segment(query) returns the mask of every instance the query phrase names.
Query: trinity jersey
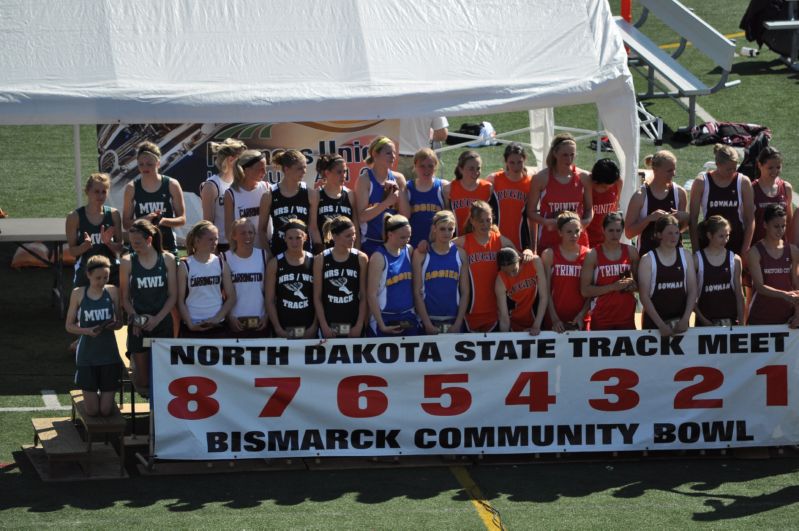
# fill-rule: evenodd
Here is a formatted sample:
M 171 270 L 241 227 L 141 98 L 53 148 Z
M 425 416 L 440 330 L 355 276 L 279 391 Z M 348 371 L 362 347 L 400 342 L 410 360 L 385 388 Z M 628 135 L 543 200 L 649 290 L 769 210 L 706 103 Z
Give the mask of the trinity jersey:
M 720 215 L 728 221 L 731 227 L 729 239 L 726 248 L 737 254 L 741 253 L 744 233 L 743 220 L 743 205 L 741 191 L 743 177 L 738 172 L 731 183 L 725 187 L 718 186 L 709 172 L 703 175 L 704 186 L 700 206 L 705 220 L 712 215 Z
M 768 253 L 761 240 L 755 245 L 760 256 L 760 267 L 764 284 L 783 291 L 793 291 L 791 248 L 787 244 L 783 246 L 783 251 L 780 257 L 774 258 Z M 748 324 L 754 325 L 775 324 L 785 324 L 792 318 L 794 311 L 793 305 L 788 302 L 776 297 L 766 297 L 754 291 L 749 305 Z
M 561 252 L 560 245 L 552 247 L 553 254 L 550 293 L 555 311 L 559 319 L 564 323 L 572 322 L 583 308 L 585 301 L 580 292 L 580 277 L 582 265 L 589 250 L 587 246 L 580 245 L 576 259 L 572 260 L 567 259 Z M 552 324 L 548 311 L 545 320 L 545 327 L 551 330 Z M 586 313 L 583 321 L 587 325 L 590 321 L 590 314 Z
M 170 184 L 171 178 L 164 175 L 160 175 L 161 183 L 158 189 L 154 192 L 149 192 L 144 189 L 141 181 L 141 177 L 137 177 L 134 181 L 134 195 L 133 199 L 134 215 L 134 219 L 138 219 L 156 211 L 160 211 L 163 218 L 170 218 L 174 217 L 174 207 L 172 201 L 170 190 Z M 160 226 L 154 223 L 160 229 L 162 236 L 162 248 L 167 251 L 176 253 L 177 249 L 177 244 L 174 231 L 171 227 Z
M 486 332 L 495 329 L 497 322 L 497 309 L 495 291 L 495 284 L 498 273 L 497 253 L 502 247 L 501 235 L 497 232 L 491 230 L 488 241 L 482 246 L 477 240 L 474 233 L 467 233 L 464 240 L 464 249 L 468 258 L 471 286 L 471 302 L 465 319 L 467 326 L 470 331 Z
M 531 237 L 526 214 L 527 198 L 530 188 L 531 176 L 524 174 L 519 181 L 513 181 L 506 174 L 504 170 L 494 173 L 494 195 L 497 201 L 498 218 L 497 223 L 501 234 L 511 240 L 516 249 L 521 251 L 531 246 Z
M 295 195 L 287 198 L 281 191 L 279 184 L 272 185 L 271 189 L 272 197 L 271 202 L 270 215 L 274 230 L 270 245 L 272 255 L 276 256 L 286 250 L 284 225 L 292 218 L 298 219 L 308 224 L 310 215 L 309 193 L 305 182 L 300 182 L 299 187 Z M 311 250 L 311 242 L 309 237 L 305 244 L 306 250 Z
M 500 270 L 498 274 L 505 288 L 511 327 L 511 331 L 524 331 L 530 329 L 534 322 L 534 305 L 537 294 L 537 273 L 534 261 L 519 264 L 519 273 L 515 276 L 509 275 Z
M 76 355 L 76 366 L 96 366 L 120 363 L 120 359 L 115 335 L 113 330 L 106 328 L 97 336 L 80 335 Z M 113 302 L 109 292 L 104 288 L 99 299 L 95 300 L 88 296 L 88 288 L 86 288 L 78 309 L 78 325 L 83 328 L 88 328 L 103 324 L 115 319 Z
M 288 262 L 286 255 L 282 253 L 276 257 L 277 267 L 276 303 L 279 322 L 283 328 L 294 327 L 310 327 L 313 323 L 315 316 L 313 305 L 313 274 L 312 267 L 313 255 L 305 250 L 303 260 L 300 265 L 293 265 Z
M 728 248 L 725 258 L 719 266 L 712 265 L 708 260 L 704 250 L 700 250 L 697 254 L 698 260 L 697 278 L 699 295 L 697 305 L 699 310 L 706 319 L 713 320 L 730 319 L 734 324 L 737 320 L 737 304 L 733 279 L 735 267 L 735 254 Z
M 474 190 L 470 191 L 464 188 L 462 179 L 456 179 L 450 183 L 450 201 L 451 209 L 455 214 L 457 222 L 457 235 L 463 235 L 464 233 L 466 222 L 470 216 L 470 212 L 471 206 L 476 200 L 480 200 L 491 203 L 491 191 L 492 187 L 491 183 L 482 179 L 478 179 Z
M 422 288 L 422 295 L 428 315 L 432 321 L 448 321 L 453 320 L 457 317 L 460 300 L 460 294 L 459 285 L 461 270 L 463 266 L 457 246 L 450 242 L 449 250 L 444 254 L 437 253 L 431 244 L 422 264 L 421 273 L 423 277 Z
M 576 168 L 572 166 L 570 180 L 566 183 L 561 183 L 555 177 L 553 171 L 550 167 L 547 183 L 539 198 L 539 214 L 546 219 L 555 219 L 562 211 L 571 211 L 576 213 L 580 218 L 584 218 L 584 187 Z M 549 228 L 539 225 L 538 251 L 540 255 L 545 249 L 557 247 L 560 243 L 560 236 L 557 228 Z M 586 231 L 581 231 L 578 243 L 582 246 L 588 246 L 589 241 Z
M 433 217 L 435 213 L 443 209 L 444 203 L 441 179 L 434 177 L 433 184 L 430 190 L 423 192 L 417 190 L 417 181 L 409 181 L 407 184 L 407 192 L 411 211 L 410 222 L 412 230 L 410 243 L 415 249 L 421 241 L 428 240 Z
M 681 319 L 685 311 L 687 300 L 687 291 L 686 286 L 687 270 L 690 266 L 684 249 L 678 246 L 674 263 L 668 266 L 664 265 L 656 249 L 649 252 L 653 259 L 650 280 L 650 298 L 655 309 L 662 320 L 667 323 L 672 320 Z M 657 329 L 657 325 L 645 311 L 643 317 L 643 329 Z
M 340 262 L 335 259 L 332 249 L 327 249 L 323 251 L 322 274 L 322 302 L 325 318 L 328 323 L 347 324 L 354 327 L 358 319 L 360 304 L 360 272 L 359 251 L 351 249 L 345 261 Z
M 195 324 L 213 317 L 219 312 L 223 305 L 222 294 L 222 262 L 217 255 L 210 255 L 209 260 L 204 263 L 197 260 L 192 254 L 186 258 L 184 262 L 187 270 L 187 294 L 185 302 L 191 321 Z
M 264 294 L 264 282 L 266 257 L 264 249 L 254 249 L 250 256 L 244 259 L 231 250 L 226 251 L 223 256 L 229 268 L 232 282 L 236 292 L 236 302 L 231 312 L 236 317 L 265 317 Z
M 592 299 L 591 305 L 591 330 L 600 330 L 635 329 L 635 322 L 634 318 L 637 302 L 633 292 L 613 291 Z M 596 262 L 593 274 L 593 284 L 597 286 L 611 285 L 623 277 L 632 277 L 632 264 L 629 251 L 630 247 L 622 244 L 620 258 L 616 260 L 608 259 L 601 245 L 595 248 Z
M 618 211 L 619 201 L 619 187 L 614 183 L 608 187 L 606 191 L 602 192 L 592 190 L 593 217 L 591 222 L 586 229 L 589 241 L 589 247 L 595 248 L 604 243 L 604 235 L 603 224 L 605 216 L 609 213 Z

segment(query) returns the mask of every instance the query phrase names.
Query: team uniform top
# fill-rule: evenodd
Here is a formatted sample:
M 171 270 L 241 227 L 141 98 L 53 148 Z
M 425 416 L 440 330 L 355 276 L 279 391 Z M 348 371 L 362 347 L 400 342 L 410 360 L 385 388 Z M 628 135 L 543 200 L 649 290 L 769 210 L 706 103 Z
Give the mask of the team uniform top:
M 597 297 L 593 298 L 591 302 L 591 330 L 628 329 L 635 329 L 635 323 L 634 319 L 637 302 L 636 298 L 632 291 L 613 291 Z M 632 264 L 629 252 L 629 246 L 622 245 L 619 260 L 610 260 L 605 254 L 601 245 L 595 248 L 596 256 L 596 262 L 593 275 L 593 285 L 602 286 L 613 284 L 624 276 L 632 276 Z
M 760 255 L 760 267 L 764 284 L 784 291 L 793 291 L 792 276 L 792 263 L 790 245 L 784 245 L 782 255 L 774 259 L 767 251 L 762 242 L 757 242 L 755 246 Z M 779 298 L 763 296 L 754 291 L 750 302 L 748 316 L 748 324 L 754 325 L 767 324 L 783 324 L 788 322 L 793 315 L 794 311 L 793 305 Z
M 665 196 L 662 200 L 655 197 L 650 188 L 649 184 L 642 185 L 644 196 L 642 207 L 639 213 L 639 219 L 643 219 L 651 213 L 659 209 L 669 213 L 672 210 L 677 210 L 679 202 L 678 187 L 673 183 L 669 183 L 669 187 Z M 637 239 L 637 246 L 640 256 L 642 256 L 658 247 L 659 243 L 654 237 L 655 231 L 655 223 L 651 221 L 644 229 Z
M 554 308 L 560 320 L 565 323 L 573 321 L 584 305 L 585 301 L 580 292 L 580 277 L 582 265 L 589 250 L 588 246 L 580 245 L 576 260 L 569 260 L 563 256 L 559 244 L 552 248 L 553 256 L 550 291 Z M 548 311 L 545 317 L 545 324 L 546 328 L 552 329 L 552 324 Z M 584 320 L 586 327 L 590 321 L 590 313 L 586 313 Z
M 730 235 L 726 248 L 737 254 L 741 253 L 744 233 L 743 218 L 743 206 L 741 197 L 742 176 L 737 172 L 733 181 L 726 187 L 718 187 L 709 172 L 703 175 L 704 184 L 701 202 L 701 209 L 705 220 L 712 215 L 719 215 L 725 218 L 731 225 Z
M 308 224 L 310 215 L 310 204 L 307 186 L 306 182 L 300 182 L 298 192 L 292 197 L 285 197 L 280 189 L 279 184 L 273 184 L 271 188 L 272 198 L 270 215 L 274 230 L 270 243 L 270 248 L 273 256 L 283 253 L 287 248 L 285 241 L 285 233 L 284 226 L 289 219 L 296 218 Z M 306 251 L 311 249 L 311 240 L 306 239 Z
M 111 207 L 103 206 L 103 215 L 100 225 L 95 225 L 90 222 L 86 214 L 86 207 L 82 206 L 76 209 L 78 216 L 77 241 L 81 243 L 84 233 L 88 234 L 91 240 L 92 245 L 90 249 L 77 258 L 75 265 L 75 285 L 86 285 L 88 280 L 83 273 L 84 267 L 89 258 L 96 255 L 102 255 L 107 257 L 110 261 L 112 265 L 119 263 L 116 254 L 107 246 L 102 241 L 102 231 L 107 228 L 113 226 L 112 210 Z
M 460 299 L 459 281 L 462 267 L 463 267 L 457 246 L 450 242 L 449 250 L 444 254 L 438 254 L 431 245 L 422 264 L 421 273 L 423 278 L 422 287 L 422 295 L 428 315 L 432 321 L 445 321 L 454 320 L 457 316 Z
M 532 177 L 526 174 L 518 181 L 513 181 L 506 175 L 506 171 L 502 170 L 493 174 L 494 192 L 498 206 L 498 225 L 501 234 L 510 239 L 519 251 L 531 246 L 531 237 L 526 216 L 527 197 L 529 193 Z
M 609 213 L 618 211 L 619 199 L 619 189 L 615 184 L 611 184 L 605 192 L 599 192 L 592 190 L 593 216 L 592 220 L 586 229 L 589 241 L 589 247 L 595 248 L 604 243 L 604 238 L 603 224 L 605 216 Z
M 202 186 L 207 186 L 212 185 L 216 187 L 218 195 L 214 205 L 214 223 L 219 233 L 218 238 L 218 244 L 228 244 L 225 227 L 224 198 L 226 192 L 230 188 L 231 184 L 224 181 L 220 178 L 218 174 L 214 174 L 207 179 Z
M 223 256 L 230 269 L 231 277 L 236 293 L 236 302 L 232 310 L 232 314 L 238 317 L 265 317 L 264 294 L 264 283 L 266 257 L 264 249 L 254 249 L 251 255 L 246 258 L 240 257 L 230 250 L 226 251 Z
M 775 184 L 777 188 L 777 193 L 773 196 L 768 196 L 758 184 L 759 180 L 752 181 L 754 195 L 755 215 L 755 227 L 752 240 L 752 244 L 757 243 L 765 236 L 764 219 L 765 208 L 770 204 L 780 204 L 787 212 L 791 206 L 787 204 L 787 195 L 784 181 L 779 176 L 775 180 Z M 787 231 L 782 240 L 787 241 Z
M 498 269 L 496 256 L 502 245 L 500 232 L 490 231 L 487 243 L 483 246 L 477 241 L 474 233 L 465 234 L 464 249 L 468 257 L 471 288 L 471 302 L 465 318 L 466 324 L 469 330 L 483 332 L 491 331 L 496 327 L 498 314 L 495 292 L 495 285 Z
M 664 322 L 682 318 L 687 302 L 686 280 L 687 276 L 687 267 L 690 267 L 684 248 L 678 247 L 675 262 L 669 266 L 664 266 L 656 249 L 649 252 L 653 259 L 650 280 L 650 298 L 658 314 Z M 656 325 L 649 315 L 644 311 L 643 316 L 643 329 L 657 329 Z
M 121 363 L 114 331 L 106 328 L 96 337 L 81 335 L 78 342 L 76 357 L 76 367 L 107 365 Z M 88 328 L 103 324 L 115 318 L 113 301 L 108 291 L 104 289 L 99 299 L 95 300 L 89 297 L 86 288 L 78 309 L 78 326 Z
M 338 198 L 331 197 L 325 192 L 324 188 L 319 188 L 319 195 L 317 223 L 319 232 L 324 239 L 323 229 L 324 223 L 329 220 L 339 216 L 343 216 L 351 220 L 353 217 L 353 211 L 350 196 L 351 191 L 343 186 L 341 193 Z M 333 241 L 327 243 L 327 247 L 332 247 Z
M 555 219 L 560 212 L 567 211 L 576 212 L 582 219 L 584 215 L 584 186 L 577 171 L 576 166 L 572 166 L 570 180 L 564 184 L 557 181 L 551 168 L 549 169 L 548 180 L 546 186 L 540 195 L 539 204 L 539 214 L 546 219 Z M 540 255 L 545 249 L 558 247 L 560 243 L 560 235 L 556 228 L 550 229 L 539 225 L 538 251 Z M 588 246 L 589 242 L 587 233 L 582 230 L 578 241 L 581 246 Z
M 455 214 L 457 222 L 457 235 L 463 235 L 464 233 L 466 222 L 470 216 L 470 208 L 474 201 L 479 200 L 491 202 L 491 183 L 482 179 L 478 179 L 476 189 L 470 192 L 464 188 L 462 179 L 456 179 L 450 183 L 450 201 L 451 209 Z
M 193 255 L 187 257 L 184 262 L 187 269 L 187 294 L 185 303 L 192 320 L 195 324 L 210 318 L 217 314 L 223 305 L 221 289 L 222 283 L 222 262 L 217 255 L 211 255 L 207 263 L 198 262 Z
M 261 198 L 268 190 L 268 186 L 264 181 L 259 181 L 253 189 L 248 191 L 240 187 L 232 186 L 225 193 L 231 197 L 233 208 L 233 219 L 248 218 L 257 229 L 260 216 L 260 206 Z M 259 237 L 255 241 L 255 246 L 259 247 Z
M 313 323 L 315 316 L 313 305 L 313 274 L 312 267 L 313 255 L 305 250 L 303 260 L 300 265 L 293 265 L 288 262 L 286 255 L 282 253 L 277 256 L 277 280 L 276 293 L 278 318 L 282 328 L 293 327 L 310 327 Z
M 146 215 L 157 211 L 161 212 L 162 217 L 169 218 L 174 217 L 174 210 L 170 190 L 170 184 L 171 178 L 165 175 L 161 175 L 161 184 L 158 190 L 154 192 L 148 192 L 143 188 L 140 175 L 134 181 L 134 194 L 133 198 L 134 210 L 134 219 L 138 219 Z M 162 235 L 162 246 L 164 250 L 175 253 L 177 252 L 177 244 L 174 230 L 170 227 L 158 226 Z
M 357 323 L 360 307 L 360 272 L 359 251 L 351 249 L 346 259 L 342 262 L 337 261 L 333 255 L 332 249 L 327 249 L 323 251 L 322 272 L 323 279 L 322 290 L 322 303 L 325 317 L 329 323 L 348 324 L 352 327 Z
M 415 320 L 411 258 L 412 249 L 410 245 L 403 247 L 397 256 L 392 255 L 382 244 L 376 251 L 383 255 L 385 263 L 381 276 L 377 296 L 384 323 L 388 324 L 392 321 L 410 319 Z M 373 321 L 374 327 L 377 323 Z
M 167 269 L 163 253 L 159 253 L 155 265 L 148 270 L 141 264 L 139 256 L 133 252 L 130 256 L 131 264 L 130 275 L 128 283 L 132 305 L 137 314 L 155 315 L 163 309 L 169 296 Z
M 512 331 L 524 331 L 530 329 L 534 322 L 534 304 L 537 294 L 537 273 L 534 261 L 521 263 L 518 275 L 514 277 L 500 270 L 498 274 L 505 288 Z
M 712 321 L 724 319 L 728 319 L 735 323 L 737 319 L 737 305 L 733 280 L 735 261 L 735 254 L 728 248 L 724 261 L 718 266 L 712 265 L 708 260 L 704 250 L 700 250 L 697 254 L 698 260 L 698 290 L 699 296 L 697 306 L 703 316 Z
M 374 218 L 366 222 L 361 223 L 362 247 L 362 251 L 370 255 L 383 244 L 383 221 L 385 214 L 396 214 L 397 210 L 393 208 L 389 208 Z M 379 183 L 371 169 L 367 167 L 367 172 L 370 186 L 368 200 L 369 206 L 377 205 L 384 200 L 384 185 Z M 396 182 L 393 172 L 389 169 L 386 182 Z
M 441 179 L 435 177 L 431 189 L 425 192 L 418 191 L 416 187 L 416 181 L 409 181 L 407 184 L 407 192 L 411 210 L 410 222 L 412 231 L 410 243 L 415 249 L 422 240 L 427 240 L 429 236 L 433 216 L 439 211 L 443 209 L 444 203 Z

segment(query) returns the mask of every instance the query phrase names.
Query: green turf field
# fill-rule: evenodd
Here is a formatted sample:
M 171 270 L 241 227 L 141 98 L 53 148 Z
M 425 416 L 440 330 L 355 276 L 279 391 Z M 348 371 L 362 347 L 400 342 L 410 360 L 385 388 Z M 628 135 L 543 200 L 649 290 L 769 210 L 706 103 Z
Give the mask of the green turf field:
M 67 348 L 70 339 L 49 300 L 50 270 L 13 271 L 9 265 L 14 246 L 2 243 L 0 250 L 0 335 L 3 339 L 0 379 L 0 528 L 209 528 L 482 529 L 486 527 L 467 490 L 450 468 L 374 469 L 355 471 L 292 471 L 204 476 L 139 477 L 131 465 L 132 479 L 66 484 L 41 484 L 19 447 L 31 443 L 30 417 L 65 415 L 64 411 L 5 411 L 1 408 L 42 408 L 42 389 L 54 390 L 61 404 L 67 404 L 74 366 Z M 799 457 L 748 461 L 734 458 L 621 460 L 608 457 L 600 462 L 492 466 L 483 464 L 467 468 L 468 475 L 507 529 L 616 529 L 704 527 L 709 529 L 796 528 L 799 493 Z M 62 217 L 75 206 L 71 127 L 0 127 L 0 206 L 14 217 Z M 716 120 L 760 123 L 773 129 L 773 144 L 784 152 L 783 177 L 797 185 L 799 131 L 794 123 L 798 74 L 788 71 L 772 52 L 764 50 L 758 58 L 737 58 L 731 79 L 741 79 L 741 86 L 697 100 Z M 693 177 L 712 156 L 712 148 L 670 143 L 668 133 L 687 123 L 687 114 L 670 101 L 653 102 L 649 110 L 666 120 L 666 147 L 677 153 L 680 181 Z M 689 0 L 684 2 L 724 34 L 735 34 L 747 1 Z M 449 118 L 452 131 L 462 123 L 489 120 L 499 132 L 526 126 L 526 112 L 497 115 Z M 556 109 L 557 125 L 585 128 L 596 127 L 596 114 L 591 105 Z M 92 170 L 96 155 L 93 126 L 81 127 L 83 175 Z M 706 80 L 716 79 L 710 65 L 690 47 L 682 59 Z M 660 44 L 674 43 L 676 38 L 652 20 L 644 30 Z M 486 173 L 501 166 L 501 148 L 481 148 Z M 587 141 L 578 146 L 578 165 L 590 168 L 594 158 Z M 453 169 L 457 151 L 443 157 L 448 174 Z M 659 148 L 642 140 L 642 156 Z

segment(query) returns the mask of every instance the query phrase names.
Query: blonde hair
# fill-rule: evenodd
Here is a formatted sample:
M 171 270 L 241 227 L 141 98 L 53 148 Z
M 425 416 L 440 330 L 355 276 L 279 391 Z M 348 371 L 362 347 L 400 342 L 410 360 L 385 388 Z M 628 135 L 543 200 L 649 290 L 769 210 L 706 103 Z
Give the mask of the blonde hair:
M 231 237 L 229 243 L 230 249 L 235 252 L 237 249 L 237 240 L 232 237 L 235 233 L 238 227 L 248 225 L 253 228 L 253 231 L 257 231 L 256 230 L 255 226 L 249 218 L 241 218 L 234 220 L 231 227 Z
M 645 158 L 645 162 L 646 166 L 653 169 L 658 168 L 668 162 L 672 162 L 676 164 L 677 160 L 676 156 L 670 151 L 666 150 L 661 150 L 653 154 L 649 155 Z
M 409 220 L 404 216 L 400 214 L 385 214 L 383 218 L 383 241 L 386 242 L 388 238 L 388 233 L 399 229 L 405 226 L 410 226 Z
M 267 155 L 260 151 L 247 149 L 239 155 L 233 168 L 233 173 L 234 181 L 232 186 L 237 190 L 239 190 L 246 179 L 245 169 L 249 168 L 262 159 L 269 163 Z
M 287 150 L 279 149 L 272 152 L 272 163 L 278 165 L 282 168 L 287 168 L 306 160 L 305 156 L 300 151 L 292 149 Z
M 196 240 L 200 237 L 210 232 L 217 231 L 217 229 L 213 223 L 207 220 L 201 220 L 194 225 L 189 231 L 186 237 L 186 250 L 188 257 L 194 254 L 196 250 Z
M 96 172 L 89 175 L 84 188 L 84 192 L 88 194 L 93 184 L 97 183 L 102 185 L 105 189 L 110 189 L 111 182 L 109 174 L 105 173 Z
M 737 164 L 739 160 L 739 156 L 737 150 L 731 146 L 719 143 L 716 143 L 713 149 L 715 161 L 716 165 L 718 165 L 733 162 Z
M 389 138 L 385 136 L 378 136 L 369 144 L 368 151 L 368 155 L 366 159 L 366 163 L 370 165 L 374 162 L 374 154 L 380 151 L 384 147 L 389 144 L 394 145 L 393 141 Z
M 158 160 L 160 160 L 162 155 L 160 149 L 157 144 L 149 141 L 143 141 L 137 145 L 137 151 L 136 158 L 144 154 L 148 154 L 154 156 Z
M 437 170 L 439 164 L 439 160 L 436 154 L 432 149 L 428 148 L 421 148 L 414 154 L 413 161 L 414 166 L 420 162 L 429 159 L 433 161 Z
M 486 202 L 481 200 L 475 200 L 470 207 L 470 214 L 464 226 L 464 235 L 474 231 L 474 228 L 471 221 L 473 217 L 475 217 L 481 213 L 487 213 L 491 215 L 493 221 L 493 212 L 490 205 Z M 491 232 L 500 231 L 494 223 L 490 229 Z
M 225 164 L 227 159 L 232 156 L 238 157 L 248 148 L 245 144 L 239 140 L 231 138 L 226 138 L 223 142 L 219 143 L 213 142 L 209 143 L 211 153 L 215 155 L 215 165 L 220 172 L 225 171 Z
M 576 139 L 569 133 L 560 133 L 553 138 L 550 144 L 550 147 L 545 160 L 546 167 L 554 168 L 557 162 L 556 155 L 560 148 L 565 143 L 572 143 L 576 146 Z
M 454 224 L 457 228 L 457 221 L 455 216 L 453 212 L 448 210 L 442 210 L 435 213 L 431 221 L 430 233 L 428 238 L 431 243 L 435 241 L 434 234 L 435 236 L 435 229 L 439 224 L 447 222 Z
M 324 243 L 327 244 L 333 240 L 333 236 L 341 233 L 351 227 L 354 228 L 354 224 L 350 218 L 340 215 L 332 218 L 329 218 L 323 223 L 321 235 Z

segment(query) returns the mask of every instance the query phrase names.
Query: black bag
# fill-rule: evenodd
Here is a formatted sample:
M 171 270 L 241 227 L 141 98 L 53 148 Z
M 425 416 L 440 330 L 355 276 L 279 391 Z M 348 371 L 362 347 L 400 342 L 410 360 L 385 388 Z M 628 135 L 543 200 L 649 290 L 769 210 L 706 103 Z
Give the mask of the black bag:
M 746 150 L 746 154 L 738 169 L 739 172 L 750 177 L 750 178 L 755 179 L 759 177 L 757 167 L 757 160 L 759 153 L 769 145 L 771 134 L 770 130 L 767 129 L 757 134 Z
M 457 131 L 459 133 L 463 134 L 472 135 L 476 137 L 479 137 L 481 133 L 482 123 L 463 123 Z M 451 135 L 448 135 L 446 141 L 446 145 L 453 145 L 465 142 L 469 139 Z

